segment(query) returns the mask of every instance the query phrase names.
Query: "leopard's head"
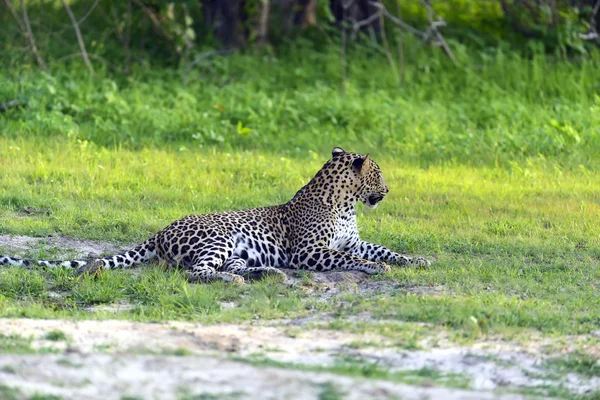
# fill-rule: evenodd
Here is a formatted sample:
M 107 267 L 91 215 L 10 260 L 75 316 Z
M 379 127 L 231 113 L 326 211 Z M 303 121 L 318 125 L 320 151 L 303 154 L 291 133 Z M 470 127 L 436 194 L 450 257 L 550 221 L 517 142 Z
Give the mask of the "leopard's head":
M 384 180 L 379 167 L 368 155 L 364 155 L 353 153 L 348 153 L 336 146 L 331 153 L 334 158 L 348 159 L 354 177 L 354 181 L 356 185 L 356 191 L 357 199 L 365 204 L 368 208 L 375 208 L 378 204 L 385 196 L 390 191 Z

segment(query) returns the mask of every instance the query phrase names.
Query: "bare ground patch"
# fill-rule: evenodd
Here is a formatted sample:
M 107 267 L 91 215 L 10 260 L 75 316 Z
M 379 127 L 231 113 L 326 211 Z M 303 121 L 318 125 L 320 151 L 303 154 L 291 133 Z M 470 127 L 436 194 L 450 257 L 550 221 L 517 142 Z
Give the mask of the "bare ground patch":
M 39 248 L 44 246 L 59 249 L 59 257 L 66 257 L 73 256 L 81 258 L 96 257 L 112 253 L 116 254 L 131 248 L 132 246 L 117 245 L 117 244 L 80 239 L 61 236 L 37 237 L 32 237 L 17 235 L 0 235 L 0 246 L 10 251 L 22 253 L 28 251 L 33 248 Z
M 111 320 L 99 321 L 80 321 L 13 319 L 0 320 L 0 333 L 6 335 L 18 335 L 32 338 L 31 346 L 36 349 L 54 349 L 64 354 L 71 362 L 83 364 L 79 371 L 84 376 L 95 375 L 93 361 L 99 352 L 113 355 L 99 359 L 107 363 L 123 365 L 136 370 L 128 375 L 114 378 L 122 381 L 123 387 L 139 385 L 140 380 L 152 380 L 153 370 L 148 366 L 164 357 L 165 371 L 170 369 L 170 363 L 177 363 L 176 359 L 168 358 L 165 354 L 187 354 L 194 360 L 200 358 L 213 362 L 218 359 L 232 358 L 269 360 L 304 367 L 333 367 L 349 360 L 367 365 L 374 365 L 391 373 L 434 369 L 442 375 L 463 376 L 472 390 L 519 390 L 546 387 L 561 387 L 577 394 L 600 390 L 600 377 L 586 377 L 570 373 L 557 380 L 546 367 L 545 362 L 550 356 L 546 351 L 547 342 L 542 341 L 536 346 L 524 346 L 500 340 L 485 340 L 470 346 L 457 346 L 448 341 L 440 341 L 438 346 L 414 350 L 398 348 L 388 338 L 372 333 L 359 334 L 323 329 L 291 329 L 286 326 L 255 326 L 248 324 L 231 324 L 207 325 L 179 322 L 158 324 Z M 51 373 L 52 368 L 61 369 L 53 356 L 39 356 L 45 363 L 44 372 L 35 375 L 41 382 L 60 375 L 58 371 Z M 7 355 L 0 358 L 6 364 L 27 366 L 32 356 Z M 191 367 L 190 374 L 199 374 L 205 366 L 204 361 L 191 361 L 186 358 L 180 362 Z M 55 331 L 63 332 L 67 339 L 63 341 L 49 340 L 47 334 Z M 411 392 L 406 396 L 404 385 L 400 385 L 389 393 L 411 398 Z M 226 386 L 232 391 L 244 389 L 239 382 L 229 382 Z M 34 378 L 22 375 L 23 386 Z M 464 398 L 465 392 L 456 390 L 455 398 Z M 291 380 L 293 372 L 279 372 Z M 236 364 L 231 364 L 233 369 L 246 368 Z M 270 373 L 265 372 L 265 377 L 256 379 L 266 381 Z M 148 358 L 138 357 L 149 353 L 155 357 Z M 226 374 L 218 378 L 223 382 L 227 381 Z M 188 383 L 183 377 L 180 386 Z M 306 375 L 301 372 L 297 372 L 299 378 Z M 439 385 L 441 381 L 434 381 L 431 385 Z M 356 343 L 367 344 L 357 348 Z
M 44 393 L 75 400 L 80 399 L 116 400 L 128 396 L 145 399 L 183 399 L 187 398 L 210 399 L 312 400 L 319 398 L 335 398 L 351 400 L 374 399 L 521 399 L 519 395 L 500 395 L 456 389 L 422 387 L 378 380 L 366 380 L 330 374 L 255 366 L 244 363 L 203 356 L 185 357 L 143 355 L 95 354 L 88 355 L 70 354 L 66 355 L 34 355 L 22 356 L 17 359 L 11 356 L 0 356 L 0 380 L 26 394 Z M 8 365 L 13 372 L 4 372 Z

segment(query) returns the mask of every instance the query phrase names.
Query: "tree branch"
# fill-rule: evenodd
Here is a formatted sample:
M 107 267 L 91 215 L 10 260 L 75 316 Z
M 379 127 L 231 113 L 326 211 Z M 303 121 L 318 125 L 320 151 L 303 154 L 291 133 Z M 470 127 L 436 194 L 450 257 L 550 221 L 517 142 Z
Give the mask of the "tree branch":
M 81 17 L 78 21 L 78 24 L 81 25 L 89 16 L 94 10 L 97 6 L 99 4 L 100 0 L 95 0 L 95 1 L 85 15 Z
M 370 4 L 380 9 L 380 10 L 384 15 L 386 17 L 400 27 L 404 29 L 423 40 L 427 40 L 428 36 L 426 32 L 421 31 L 409 25 L 397 18 L 387 10 L 385 6 L 379 2 L 371 1 Z
M 12 4 L 11 0 L 5 0 L 5 3 L 16 21 L 22 33 L 25 37 L 29 44 L 31 50 L 35 57 L 39 67 L 45 70 L 46 68 L 45 62 L 39 53 L 35 42 L 25 4 L 23 0 L 21 0 L 21 5 L 23 16 L 23 21 L 21 21 L 15 9 Z
M 84 43 L 78 23 L 71 9 L 66 0 L 61 0 L 62 3 L 73 25 L 77 38 L 82 57 L 85 63 L 91 74 L 94 74 L 94 70 L 85 47 L 85 43 Z
M 426 31 L 421 31 L 404 22 L 389 12 L 383 4 L 375 1 L 370 1 L 371 5 L 379 9 L 379 12 L 388 19 L 395 23 L 396 25 L 409 32 L 421 39 L 427 42 L 433 39 L 436 45 L 442 47 L 444 51 L 454 64 L 457 64 L 457 61 L 438 28 L 446 25 L 445 21 L 432 9 L 429 0 L 426 0 L 422 2 L 427 11 L 428 25 Z M 356 23 L 359 27 L 365 24 L 364 20 Z M 434 16 L 436 16 L 437 20 L 434 20 Z
M 352 30 L 352 39 L 354 40 L 356 37 L 356 35 L 360 29 L 364 26 L 368 26 L 378 19 L 381 18 L 382 14 L 382 10 L 380 9 L 367 18 L 360 21 L 358 21 L 353 25 Z
M 437 28 L 440 26 L 445 26 L 445 21 L 441 20 L 441 18 L 436 21 L 433 20 L 433 14 L 435 13 L 432 9 L 430 4 L 430 0 L 424 0 L 423 4 L 427 9 L 427 16 L 429 23 L 428 31 L 429 29 L 435 38 L 437 42 L 437 44 L 441 46 L 446 54 L 452 61 L 456 66 L 457 61 L 442 35 Z

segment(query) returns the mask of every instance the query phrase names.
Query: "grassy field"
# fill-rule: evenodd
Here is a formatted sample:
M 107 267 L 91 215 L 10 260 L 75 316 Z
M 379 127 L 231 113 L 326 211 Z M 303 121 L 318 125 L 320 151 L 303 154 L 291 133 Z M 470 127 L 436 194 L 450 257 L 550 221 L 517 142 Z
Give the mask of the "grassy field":
M 442 296 L 416 296 L 407 293 L 379 298 L 353 298 L 341 312 L 350 313 L 368 310 L 383 318 L 436 323 L 447 327 L 468 327 L 473 316 L 487 332 L 507 328 L 534 328 L 551 333 L 587 333 L 600 323 L 600 306 L 598 297 L 600 209 L 598 198 L 599 173 L 586 171 L 566 171 L 543 164 L 509 168 L 455 166 L 419 168 L 375 154 L 392 190 L 378 210 L 359 212 L 359 225 L 365 238 L 401 252 L 428 256 L 435 261 L 431 270 L 396 269 L 385 278 L 408 285 L 443 286 L 446 290 Z M 123 243 L 138 243 L 179 216 L 284 202 L 310 178 L 326 157 L 301 160 L 265 153 L 244 151 L 235 153 L 190 151 L 102 149 L 71 142 L 16 140 L 3 140 L 2 208 L 1 224 L 3 232 L 37 236 L 56 234 Z M 29 272 L 12 269 L 0 271 L 4 315 L 48 316 L 52 314 L 89 316 L 80 307 L 126 299 L 140 307 L 125 316 L 144 319 L 180 318 L 210 320 L 279 317 L 307 313 L 313 303 L 301 291 L 262 282 L 244 289 L 220 285 L 187 285 L 181 275 L 152 268 L 140 276 L 124 272 L 109 272 L 99 280 L 75 281 L 69 271 Z M 242 307 L 222 312 L 218 302 L 237 298 L 248 290 L 256 296 L 246 296 Z M 69 294 L 58 309 L 48 298 L 48 290 L 68 290 Z M 50 215 L 25 216 L 22 211 L 25 206 L 52 211 Z M 29 255 L 43 257 L 52 256 L 52 249 L 37 249 Z M 319 304 L 328 310 L 338 309 L 337 304 Z
M 22 98 L 28 106 L 0 114 L 0 233 L 34 236 L 60 235 L 123 244 L 136 244 L 182 215 L 270 205 L 287 201 L 326 161 L 333 146 L 370 154 L 380 165 L 391 191 L 376 211 L 359 209 L 359 227 L 364 238 L 401 252 L 429 257 L 434 263 L 426 270 L 396 268 L 388 275 L 371 278 L 399 284 L 400 289 L 367 295 L 350 290 L 326 301 L 309 293 L 310 275 L 291 288 L 268 280 L 238 287 L 218 283 L 207 285 L 188 284 L 181 273 L 146 265 L 140 274 L 113 270 L 96 279 L 74 277 L 72 271 L 0 269 L 0 317 L 101 319 L 119 318 L 143 321 L 186 320 L 212 323 L 291 318 L 325 312 L 338 318 L 324 327 L 352 331 L 374 331 L 397 339 L 400 345 L 410 349 L 417 337 L 445 329 L 459 342 L 494 335 L 507 338 L 543 335 L 567 339 L 597 331 L 600 324 L 600 163 L 600 67 L 597 53 L 583 60 L 556 60 L 540 54 L 528 59 L 502 51 L 474 54 L 458 51 L 463 67 L 451 67 L 441 56 L 413 53 L 414 63 L 407 67 L 407 81 L 400 88 L 383 60 L 359 58 L 350 63 L 344 94 L 340 91 L 339 60 L 334 52 L 292 52 L 285 57 L 236 55 L 211 60 L 184 76 L 178 70 L 140 70 L 127 79 L 102 70 L 94 79 L 83 74 L 79 65 L 57 66 L 51 75 L 23 68 L 18 72 L 0 72 L 0 99 Z M 367 311 L 376 320 L 410 322 L 404 330 L 385 323 L 349 323 L 347 318 Z M 43 245 L 21 255 L 52 258 L 59 250 Z M 133 307 L 115 313 L 89 307 L 124 303 Z M 590 374 L 598 372 L 585 358 Z M 235 302 L 236 308 L 223 307 L 223 302 Z M 41 212 L 24 214 L 25 206 Z M 413 288 L 438 288 L 434 293 Z

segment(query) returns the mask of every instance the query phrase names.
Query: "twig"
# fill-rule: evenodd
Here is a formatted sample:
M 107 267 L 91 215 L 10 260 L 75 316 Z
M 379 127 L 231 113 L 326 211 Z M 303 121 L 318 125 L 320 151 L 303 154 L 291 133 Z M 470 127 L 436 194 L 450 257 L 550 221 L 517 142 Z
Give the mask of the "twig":
M 62 3 L 73 25 L 77 38 L 82 57 L 91 74 L 94 74 L 94 70 L 85 47 L 85 43 L 84 43 L 78 23 L 71 9 L 66 0 L 61 0 Z
M 81 17 L 78 21 L 78 24 L 81 25 L 89 16 L 92 13 L 99 3 L 100 0 L 95 0 L 95 1 L 85 15 Z
M 26 8 L 23 0 L 21 0 L 21 5 L 23 16 L 23 21 L 20 20 L 18 15 L 12 4 L 11 0 L 4 0 L 11 13 L 15 19 L 21 31 L 27 40 L 32 51 L 40 68 L 46 69 L 45 63 L 39 53 L 35 42 Z
M 42 69 L 46 69 L 46 66 L 38 51 L 31 28 L 30 21 L 27 12 L 24 0 L 21 0 L 21 5 L 23 16 L 24 21 L 28 37 L 32 48 L 32 52 L 33 52 L 37 60 L 38 64 Z
M 382 14 L 382 10 L 380 8 L 378 11 L 374 13 L 370 16 L 362 20 L 355 23 L 354 24 L 352 28 L 352 39 L 354 40 L 356 37 L 357 32 L 364 26 L 368 26 L 373 23 L 376 19 L 380 18 Z
M 397 25 L 413 34 L 414 35 L 424 40 L 428 40 L 428 34 L 413 27 L 409 25 L 397 18 L 386 9 L 384 5 L 378 2 L 372 1 L 371 0 L 370 4 L 380 9 L 380 10 L 386 17 Z

